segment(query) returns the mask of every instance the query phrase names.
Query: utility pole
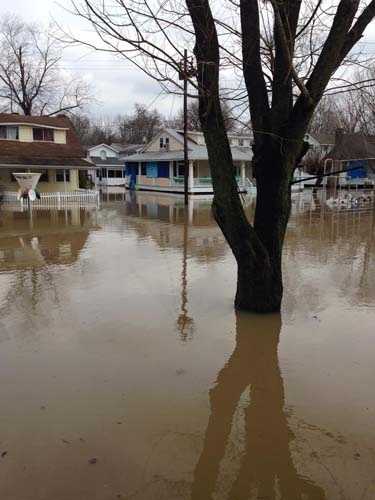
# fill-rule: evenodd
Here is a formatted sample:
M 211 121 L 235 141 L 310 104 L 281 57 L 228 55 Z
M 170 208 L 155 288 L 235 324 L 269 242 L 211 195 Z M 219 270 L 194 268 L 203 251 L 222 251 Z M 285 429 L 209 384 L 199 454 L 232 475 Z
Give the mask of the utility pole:
M 184 144 L 184 201 L 185 205 L 188 205 L 189 171 L 188 144 L 188 139 L 187 135 L 188 129 L 188 100 L 187 102 L 188 94 L 188 79 L 195 75 L 195 71 L 193 66 L 192 59 L 188 60 L 187 51 L 185 48 L 183 59 L 180 64 L 179 79 L 184 81 L 183 90 L 183 94 L 184 102 L 183 106 L 184 124 L 183 130 Z
M 188 86 L 187 69 L 187 51 L 185 48 L 184 53 L 183 67 L 184 79 L 184 102 L 183 106 L 184 112 L 184 202 L 187 207 L 188 204 L 188 195 L 189 173 L 188 143 L 187 136 L 188 123 L 187 90 Z

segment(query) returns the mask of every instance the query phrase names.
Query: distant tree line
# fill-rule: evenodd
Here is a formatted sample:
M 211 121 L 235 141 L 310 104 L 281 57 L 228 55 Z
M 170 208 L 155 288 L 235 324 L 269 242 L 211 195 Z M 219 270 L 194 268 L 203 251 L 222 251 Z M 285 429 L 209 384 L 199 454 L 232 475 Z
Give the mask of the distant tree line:
M 132 112 L 114 117 L 109 116 L 97 118 L 79 112 L 72 115 L 72 120 L 83 144 L 88 145 L 103 143 L 110 144 L 114 142 L 128 144 L 139 144 L 146 143 L 164 127 L 183 129 L 183 112 L 182 107 L 173 118 L 167 118 L 156 109 L 148 109 L 144 104 L 136 103 Z M 360 132 L 369 135 L 375 135 L 375 86 L 370 86 L 348 93 L 328 95 L 322 99 L 314 114 L 309 129 L 310 133 L 317 133 L 334 134 L 339 127 L 348 133 Z M 223 101 L 223 111 L 226 129 L 230 132 L 249 133 L 250 126 L 239 122 L 234 112 L 227 101 Z M 188 130 L 201 130 L 197 100 L 190 100 L 188 107 Z M 364 76 L 375 79 L 374 70 L 368 70 Z
M 179 110 L 174 117 L 168 119 L 156 109 L 148 109 L 144 104 L 136 103 L 132 112 L 119 115 L 113 118 L 109 116 L 98 118 L 79 113 L 73 114 L 71 118 L 82 143 L 86 145 L 90 145 L 102 143 L 109 144 L 113 143 L 132 144 L 141 144 L 146 143 L 152 139 L 163 127 L 170 127 L 176 129 L 183 129 L 183 109 Z M 201 130 L 199 119 L 198 101 L 191 100 L 188 106 L 188 130 Z M 224 103 L 223 106 L 225 117 L 225 124 L 228 131 L 242 131 L 236 125 L 236 121 L 229 105 Z
M 314 133 L 334 133 L 336 129 L 341 128 L 345 132 L 350 133 L 354 133 L 358 132 L 367 135 L 375 135 L 375 86 L 374 84 L 346 93 L 327 95 L 321 100 L 315 112 L 310 125 L 310 132 Z M 375 82 L 375 70 L 371 68 L 366 70 L 358 77 L 371 82 Z

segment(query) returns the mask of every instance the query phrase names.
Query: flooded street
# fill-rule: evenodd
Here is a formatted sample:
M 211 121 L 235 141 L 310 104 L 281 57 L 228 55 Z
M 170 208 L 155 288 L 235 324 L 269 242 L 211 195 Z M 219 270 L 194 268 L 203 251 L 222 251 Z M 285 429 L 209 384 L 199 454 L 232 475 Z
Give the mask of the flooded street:
M 38 210 L 31 213 L 0 210 L 0 498 L 6 500 L 96 500 L 124 499 L 145 500 L 272 500 L 372 500 L 375 496 L 375 213 L 370 206 L 357 209 L 331 209 L 309 191 L 294 195 L 284 257 L 285 296 L 281 315 L 257 315 L 234 312 L 236 263 L 210 213 L 210 201 L 195 199 L 185 214 L 182 198 L 148 193 L 107 195 L 99 210 L 70 209 L 59 211 Z M 251 218 L 254 199 L 246 200 Z

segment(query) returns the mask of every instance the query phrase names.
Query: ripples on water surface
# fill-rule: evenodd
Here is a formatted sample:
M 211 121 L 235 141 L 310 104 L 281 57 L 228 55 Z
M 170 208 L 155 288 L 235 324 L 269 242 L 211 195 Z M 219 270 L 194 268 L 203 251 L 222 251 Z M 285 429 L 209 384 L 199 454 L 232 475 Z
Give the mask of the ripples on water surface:
M 211 499 L 368 500 L 375 498 L 375 325 L 375 257 L 374 240 L 375 214 L 371 209 L 331 211 L 309 192 L 294 198 L 284 260 L 286 291 L 281 315 L 259 316 L 233 312 L 235 264 L 219 230 L 211 220 L 209 202 L 195 199 L 186 217 L 180 198 L 142 193 L 107 198 L 98 212 L 73 209 L 58 212 L 38 211 L 32 214 L 2 210 L 0 214 L 0 494 L 3 500 Z M 248 199 L 250 215 L 254 202 Z

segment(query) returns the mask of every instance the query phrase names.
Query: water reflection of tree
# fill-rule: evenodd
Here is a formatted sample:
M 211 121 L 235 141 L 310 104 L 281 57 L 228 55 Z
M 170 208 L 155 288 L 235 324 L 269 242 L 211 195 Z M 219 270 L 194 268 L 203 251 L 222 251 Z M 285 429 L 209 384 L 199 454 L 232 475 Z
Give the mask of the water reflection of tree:
M 235 412 L 244 391 L 249 391 L 250 402 L 245 410 L 245 450 L 242 455 L 239 472 L 228 497 L 231 500 L 248 499 L 253 488 L 257 490 L 256 498 L 292 500 L 321 500 L 326 497 L 322 489 L 306 479 L 299 476 L 291 456 L 290 443 L 292 436 L 284 410 L 284 392 L 283 381 L 279 367 L 277 353 L 281 323 L 280 315 L 264 316 L 256 316 L 242 313 L 237 315 L 237 331 L 236 346 L 226 365 L 219 373 L 215 387 L 210 392 L 211 413 L 205 436 L 203 450 L 195 469 L 192 490 L 192 500 L 212 500 L 218 479 L 220 463 L 224 457 L 232 427 Z

